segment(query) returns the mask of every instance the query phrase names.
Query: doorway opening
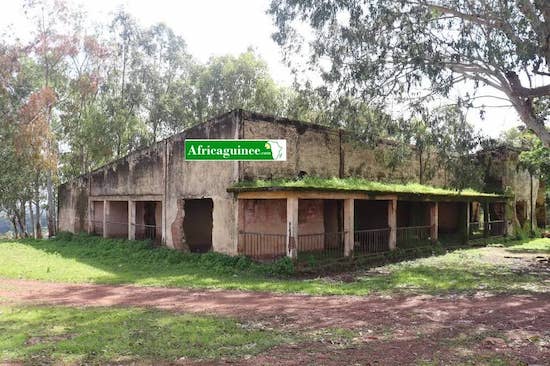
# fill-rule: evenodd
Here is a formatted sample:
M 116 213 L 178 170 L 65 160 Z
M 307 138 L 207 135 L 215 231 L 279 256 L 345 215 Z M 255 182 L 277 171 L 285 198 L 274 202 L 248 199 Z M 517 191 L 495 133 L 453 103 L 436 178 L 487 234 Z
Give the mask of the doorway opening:
M 209 198 L 205 198 L 201 199 L 184 199 L 184 213 L 183 228 L 185 241 L 191 252 L 203 253 L 212 250 L 213 209 L 213 201 Z

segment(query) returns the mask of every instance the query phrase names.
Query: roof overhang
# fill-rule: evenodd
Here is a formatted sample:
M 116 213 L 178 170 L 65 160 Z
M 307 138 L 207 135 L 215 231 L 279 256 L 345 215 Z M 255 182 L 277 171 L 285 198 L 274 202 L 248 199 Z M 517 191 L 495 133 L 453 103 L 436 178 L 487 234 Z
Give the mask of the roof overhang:
M 510 197 L 504 195 L 480 193 L 481 194 L 473 194 L 469 193 L 464 195 L 459 192 L 455 194 L 415 193 L 407 192 L 394 192 L 370 190 L 356 190 L 320 187 L 284 187 L 279 186 L 265 187 L 234 187 L 227 188 L 227 192 L 235 194 L 238 199 L 280 199 L 292 197 L 304 199 L 352 199 L 385 200 L 392 200 L 436 202 L 506 202 Z

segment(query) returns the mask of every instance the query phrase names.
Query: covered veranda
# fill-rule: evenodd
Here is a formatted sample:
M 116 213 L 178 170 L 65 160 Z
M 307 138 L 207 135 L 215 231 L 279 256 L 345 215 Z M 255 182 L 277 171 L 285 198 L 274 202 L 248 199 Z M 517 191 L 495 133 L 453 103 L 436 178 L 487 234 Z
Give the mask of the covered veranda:
M 126 238 L 130 240 L 149 240 L 158 246 L 162 241 L 163 204 L 161 196 L 91 196 L 89 200 L 89 223 L 88 227 L 90 233 L 108 238 Z
M 258 260 L 271 260 L 286 256 L 294 259 L 302 257 L 349 257 L 357 255 L 366 255 L 421 245 L 429 245 L 438 241 L 440 233 L 451 233 L 462 244 L 469 240 L 470 211 L 473 201 L 481 201 L 489 207 L 496 205 L 503 207 L 506 198 L 496 195 L 463 196 L 459 194 L 439 195 L 402 192 L 386 192 L 363 190 L 329 189 L 319 189 L 299 187 L 232 187 L 227 190 L 236 195 L 238 206 L 238 235 L 237 248 L 238 254 L 248 256 Z M 498 223 L 484 225 L 487 235 L 506 235 L 505 225 Z M 440 219 L 445 227 L 440 230 Z

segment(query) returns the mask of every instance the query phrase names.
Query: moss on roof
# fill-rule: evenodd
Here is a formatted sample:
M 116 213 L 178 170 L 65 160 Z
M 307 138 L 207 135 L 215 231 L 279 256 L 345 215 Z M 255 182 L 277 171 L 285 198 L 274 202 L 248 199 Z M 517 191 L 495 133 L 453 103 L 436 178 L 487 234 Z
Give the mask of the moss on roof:
M 273 190 L 309 190 L 342 191 L 359 191 L 379 193 L 413 194 L 443 196 L 466 197 L 478 197 L 495 198 L 504 197 L 503 195 L 492 193 L 484 193 L 471 189 L 457 190 L 441 188 L 415 183 L 400 184 L 369 181 L 361 178 L 325 178 L 308 177 L 298 180 L 266 180 L 244 181 L 238 183 L 231 187 L 228 191 L 240 192 L 238 191 Z

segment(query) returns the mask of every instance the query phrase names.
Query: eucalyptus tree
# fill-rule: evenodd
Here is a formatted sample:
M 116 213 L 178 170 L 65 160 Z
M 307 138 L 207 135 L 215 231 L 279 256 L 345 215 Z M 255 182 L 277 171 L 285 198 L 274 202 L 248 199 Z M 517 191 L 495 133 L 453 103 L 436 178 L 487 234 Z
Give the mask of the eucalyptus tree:
M 277 30 L 273 37 L 283 47 L 291 62 L 296 53 L 304 52 L 309 55 L 308 61 L 320 69 L 323 79 L 341 91 L 367 99 L 384 99 L 394 96 L 406 101 L 420 102 L 432 95 L 450 96 L 458 83 L 470 81 L 475 89 L 486 86 L 501 93 L 493 96 L 514 107 L 524 124 L 542 139 L 545 145 L 550 145 L 550 133 L 548 128 L 550 89 L 550 8 L 547 0 L 328 0 L 272 0 L 269 12 L 273 17 Z M 300 35 L 304 22 L 313 31 L 307 45 Z M 461 105 L 469 105 L 482 95 L 474 93 L 462 96 Z
M 36 64 L 40 74 L 40 78 L 30 99 L 33 103 L 28 105 L 26 118 L 28 126 L 40 124 L 44 127 L 40 133 L 47 139 L 42 150 L 44 160 L 49 162 L 45 165 L 47 198 L 48 236 L 54 236 L 56 229 L 56 193 L 54 187 L 57 178 L 58 156 L 58 142 L 55 136 L 54 129 L 57 105 L 64 93 L 69 57 L 77 53 L 74 42 L 75 38 L 71 31 L 71 22 L 75 19 L 75 14 L 63 2 L 47 0 L 27 0 L 24 4 L 25 13 L 32 22 L 35 28 L 32 33 L 33 38 L 30 43 L 25 49 Z
M 198 68 L 193 78 L 193 83 L 196 95 L 195 103 L 196 121 L 202 121 L 208 117 L 236 108 L 242 108 L 270 114 L 284 114 L 284 90 L 277 85 L 271 77 L 266 63 L 251 50 L 236 56 L 232 55 L 213 57 L 203 66 Z
M 146 122 L 152 133 L 153 142 L 159 137 L 163 137 L 193 122 L 193 89 L 191 83 L 191 77 L 195 69 L 195 62 L 187 52 L 187 47 L 183 38 L 175 34 L 172 29 L 161 23 L 150 27 L 143 32 L 140 41 L 140 45 L 143 49 L 143 79 L 145 96 L 144 105 L 147 114 Z

